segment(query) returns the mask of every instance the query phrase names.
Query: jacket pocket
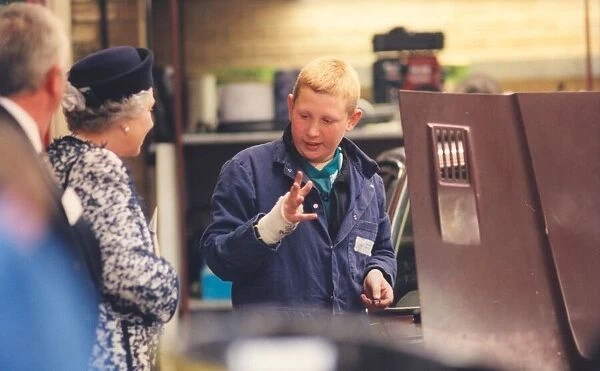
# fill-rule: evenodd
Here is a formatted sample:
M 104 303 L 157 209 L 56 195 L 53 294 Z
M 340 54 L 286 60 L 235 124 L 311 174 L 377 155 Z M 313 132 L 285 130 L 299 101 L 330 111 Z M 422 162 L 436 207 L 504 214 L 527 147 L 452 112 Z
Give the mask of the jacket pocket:
M 353 280 L 356 282 L 361 283 L 365 267 L 370 256 L 377 236 L 378 227 L 376 223 L 362 220 L 357 222 L 349 235 L 347 251 L 348 251 L 348 261 Z

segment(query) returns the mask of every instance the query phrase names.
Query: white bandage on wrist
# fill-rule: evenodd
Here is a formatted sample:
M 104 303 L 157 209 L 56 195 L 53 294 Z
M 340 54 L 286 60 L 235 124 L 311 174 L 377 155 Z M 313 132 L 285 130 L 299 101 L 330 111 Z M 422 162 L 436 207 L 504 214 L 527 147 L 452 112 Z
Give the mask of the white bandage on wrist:
M 263 217 L 257 222 L 257 230 L 263 242 L 269 245 L 273 245 L 279 242 L 284 237 L 296 229 L 298 223 L 292 223 L 286 220 L 284 214 L 283 206 L 289 194 L 289 192 L 280 197 L 272 209 Z M 300 204 L 297 210 L 301 213 L 303 210 L 302 204 Z

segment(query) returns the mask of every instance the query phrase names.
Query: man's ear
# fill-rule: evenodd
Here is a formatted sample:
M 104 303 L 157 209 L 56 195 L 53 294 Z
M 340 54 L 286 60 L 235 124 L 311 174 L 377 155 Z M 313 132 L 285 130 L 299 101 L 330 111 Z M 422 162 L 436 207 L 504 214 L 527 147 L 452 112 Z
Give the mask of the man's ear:
M 347 124 L 346 131 L 351 131 L 357 125 L 360 120 L 362 116 L 362 110 L 361 110 L 357 108 L 354 112 L 350 117 Z
M 287 98 L 288 112 L 288 118 L 291 123 L 292 120 L 292 112 L 294 104 L 294 98 L 293 94 L 289 94 Z

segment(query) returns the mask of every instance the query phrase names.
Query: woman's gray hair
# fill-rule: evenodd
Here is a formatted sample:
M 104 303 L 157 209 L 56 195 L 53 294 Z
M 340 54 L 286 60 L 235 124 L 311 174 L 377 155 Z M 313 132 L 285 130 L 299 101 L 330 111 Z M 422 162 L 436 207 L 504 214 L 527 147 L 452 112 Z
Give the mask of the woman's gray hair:
M 58 64 L 66 74 L 71 57 L 71 50 L 70 43 L 63 24 L 51 11 L 40 5 L 21 3 L 13 3 L 6 6 L 0 6 L 0 96 L 10 96 L 28 90 L 36 90 L 41 84 L 47 72 L 54 66 Z
M 70 131 L 96 132 L 101 132 L 107 129 L 114 123 L 124 118 L 130 118 L 138 115 L 148 109 L 148 106 L 152 104 L 153 94 L 152 88 L 140 92 L 132 95 L 118 102 L 112 101 L 107 101 L 97 108 L 89 107 L 85 105 L 85 98 L 81 97 L 84 101 L 72 97 L 77 95 L 78 89 L 69 85 L 67 92 L 63 98 L 63 111 Z

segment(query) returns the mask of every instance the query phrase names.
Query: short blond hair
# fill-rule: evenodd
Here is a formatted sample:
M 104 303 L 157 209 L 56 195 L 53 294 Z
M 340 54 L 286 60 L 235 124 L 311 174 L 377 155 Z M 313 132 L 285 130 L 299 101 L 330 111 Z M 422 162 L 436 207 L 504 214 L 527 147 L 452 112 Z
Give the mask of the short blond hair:
M 318 93 L 322 93 L 339 97 L 345 99 L 347 103 L 347 112 L 352 115 L 357 106 L 360 95 L 360 84 L 357 72 L 349 63 L 343 60 L 331 57 L 321 57 L 310 62 L 302 68 L 297 79 L 292 92 L 294 101 L 296 101 L 300 94 L 301 88 L 306 87 Z

